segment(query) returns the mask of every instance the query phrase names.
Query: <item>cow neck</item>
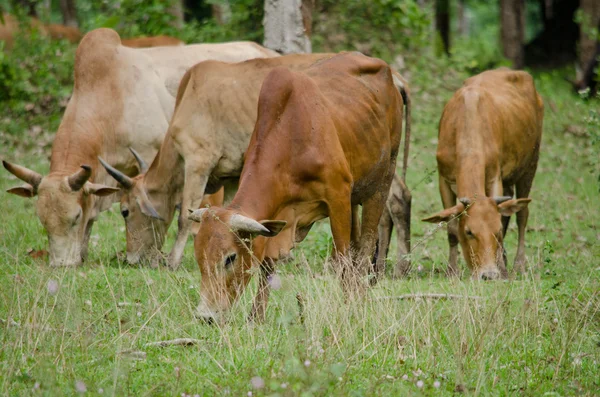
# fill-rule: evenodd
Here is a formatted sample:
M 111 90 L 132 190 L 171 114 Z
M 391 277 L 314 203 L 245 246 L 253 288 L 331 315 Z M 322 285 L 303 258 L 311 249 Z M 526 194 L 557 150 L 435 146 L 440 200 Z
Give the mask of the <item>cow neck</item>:
M 154 191 L 174 193 L 179 190 L 183 184 L 184 178 L 184 163 L 182 157 L 176 149 L 171 135 L 167 134 L 158 152 L 144 177 L 144 183 L 148 191 Z
M 259 167 L 249 167 L 241 178 L 238 190 L 229 207 L 234 210 L 259 221 L 269 219 L 273 219 L 277 214 L 280 205 L 284 200 L 281 189 L 283 182 L 280 177 L 278 181 L 273 178 L 273 173 L 260 172 Z
M 485 196 L 486 168 L 486 144 L 485 140 L 486 134 L 486 123 L 482 122 L 479 112 L 479 94 L 475 91 L 469 91 L 464 94 L 464 106 L 463 119 L 458 121 L 456 132 L 456 147 L 457 197 L 464 197 Z

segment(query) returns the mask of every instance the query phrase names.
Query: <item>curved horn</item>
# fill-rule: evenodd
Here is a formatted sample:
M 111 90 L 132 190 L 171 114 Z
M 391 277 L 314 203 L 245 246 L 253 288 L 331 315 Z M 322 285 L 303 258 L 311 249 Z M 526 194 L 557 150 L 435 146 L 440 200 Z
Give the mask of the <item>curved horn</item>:
M 189 209 L 188 210 L 189 212 L 188 219 L 193 221 L 196 222 L 200 222 L 202 221 L 202 217 L 205 212 L 209 210 L 208 208 L 203 208 L 195 210 Z
M 233 231 L 239 231 L 251 233 L 270 233 L 269 229 L 268 229 L 256 220 L 249 218 L 239 214 L 235 214 L 231 216 L 229 223 L 230 226 Z
M 81 189 L 91 176 L 91 168 L 89 165 L 83 164 L 80 170 L 68 177 L 68 182 L 70 187 L 73 191 L 77 191 Z
M 133 182 L 131 178 L 111 166 L 107 163 L 99 156 L 98 159 L 102 166 L 106 169 L 107 173 L 111 176 L 125 188 L 127 189 L 131 189 L 133 185 Z
M 33 186 L 35 191 L 41 182 L 43 176 L 33 171 L 21 166 L 14 164 L 8 162 L 3 160 L 2 162 L 5 169 L 7 170 L 15 176 L 25 182 Z
M 466 207 L 467 207 L 472 204 L 472 203 L 471 199 L 466 197 L 463 197 L 458 199 L 458 201 L 464 205 Z
M 500 196 L 498 197 L 494 197 L 493 199 L 497 205 L 501 204 L 507 201 L 512 199 L 512 197 L 510 196 Z
M 129 147 L 129 149 L 137 161 L 140 168 L 140 173 L 146 173 L 148 169 L 148 165 L 147 164 L 142 158 L 137 151 L 136 151 L 131 147 Z

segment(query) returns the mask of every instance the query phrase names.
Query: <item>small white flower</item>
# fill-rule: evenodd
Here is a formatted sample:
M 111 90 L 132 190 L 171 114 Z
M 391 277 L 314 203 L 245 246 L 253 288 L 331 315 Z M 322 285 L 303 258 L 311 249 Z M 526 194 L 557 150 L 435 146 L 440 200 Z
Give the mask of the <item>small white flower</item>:
M 424 271 L 423 270 L 423 266 L 422 265 L 418 265 L 417 267 L 417 271 L 420 272 Z
M 558 324 L 559 321 L 558 318 L 554 318 L 553 321 L 554 324 Z
M 311 363 L 310 360 L 306 359 L 308 360 L 305 360 L 304 365 L 305 367 L 309 367 Z
M 263 379 L 261 377 L 257 376 L 256 376 L 252 378 L 251 379 L 251 384 L 253 388 L 257 389 L 261 389 L 265 387 L 265 383 Z
M 402 379 L 406 381 L 407 380 L 409 379 L 408 375 L 406 374 L 405 373 L 402 377 Z
M 270 286 L 273 290 L 277 290 L 281 289 L 282 285 L 282 282 L 280 277 L 276 274 L 270 274 L 272 275 L 268 276 L 268 282 Z
M 441 384 L 440 381 L 436 380 L 435 382 L 434 380 L 433 387 L 436 388 L 440 388 Z
M 85 393 L 87 390 L 87 388 L 84 382 L 80 380 L 78 380 L 75 385 L 76 391 L 80 393 Z
M 582 361 L 580 357 L 575 357 L 573 361 L 573 365 L 576 366 L 580 366 L 582 363 Z
M 282 389 L 286 389 L 288 385 L 287 383 L 282 383 L 281 386 Z
M 137 317 L 141 317 L 142 315 L 142 313 L 138 311 L 137 314 L 136 312 Z
M 247 395 L 248 397 L 252 397 L 253 394 L 252 391 L 248 391 Z
M 48 293 L 53 296 L 57 294 L 59 289 L 59 285 L 58 281 L 52 279 L 48 281 L 47 286 Z
M 85 302 L 84 302 L 87 306 L 91 307 L 92 305 L 92 304 L 91 300 L 85 300 Z
M 104 391 L 103 388 L 99 388 L 98 390 L 98 394 L 103 394 Z
M 418 388 L 422 388 L 424 386 L 424 382 L 422 380 L 418 380 L 420 381 L 417 381 L 416 385 Z
M 40 388 L 40 384 L 39 382 L 35 382 L 34 387 L 33 386 L 34 390 L 38 390 Z

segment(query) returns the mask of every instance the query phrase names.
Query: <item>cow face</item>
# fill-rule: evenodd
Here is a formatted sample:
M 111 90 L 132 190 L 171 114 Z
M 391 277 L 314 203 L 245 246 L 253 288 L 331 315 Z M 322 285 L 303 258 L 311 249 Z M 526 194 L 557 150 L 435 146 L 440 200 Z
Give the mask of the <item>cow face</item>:
M 503 260 L 503 234 L 501 216 L 510 216 L 526 207 L 532 199 L 510 199 L 510 197 L 486 198 L 472 200 L 466 199 L 460 199 L 460 203 L 453 207 L 446 209 L 422 221 L 431 223 L 448 222 L 460 215 L 454 222 L 458 221 L 458 238 L 465 259 L 474 279 L 492 280 L 500 278 L 500 271 L 499 267 Z
M 144 182 L 144 176 L 148 166 L 136 151 L 130 148 L 133 155 L 137 160 L 141 174 L 133 178 L 129 177 L 113 167 L 99 157 L 99 161 L 106 170 L 119 184 L 123 190 L 120 203 L 122 215 L 125 221 L 127 246 L 127 261 L 132 264 L 143 262 L 148 262 L 154 267 L 158 266 L 158 262 L 160 258 L 160 251 L 169 225 L 173 215 L 172 211 L 167 215 L 161 216 L 168 206 L 158 202 L 152 202 L 146 190 Z
M 249 271 L 254 263 L 259 263 L 262 259 L 261 243 L 264 247 L 264 239 L 254 241 L 253 237 L 258 236 L 274 237 L 285 227 L 286 221 L 257 221 L 227 209 L 213 207 L 197 210 L 192 212 L 189 219 L 200 223 L 200 228 L 194 242 L 195 255 L 201 272 L 201 299 L 196 313 L 197 317 L 208 322 L 219 319 L 228 311 L 237 298 L 247 285 L 251 276 Z
M 4 168 L 28 184 L 11 189 L 7 192 L 24 197 L 38 196 L 36 207 L 38 216 L 47 233 L 49 244 L 49 260 L 51 266 L 78 266 L 87 255 L 87 245 L 93 217 L 91 213 L 93 195 L 100 196 L 106 196 L 118 191 L 118 189 L 87 182 L 91 175 L 91 167 L 82 165 L 80 170 L 71 175 L 51 174 L 45 177 L 23 167 L 3 161 Z

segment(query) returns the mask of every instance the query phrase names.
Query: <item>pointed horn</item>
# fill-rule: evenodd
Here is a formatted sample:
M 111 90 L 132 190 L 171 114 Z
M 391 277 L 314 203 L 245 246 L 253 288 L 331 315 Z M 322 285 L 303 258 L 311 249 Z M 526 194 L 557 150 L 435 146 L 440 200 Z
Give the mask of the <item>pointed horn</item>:
M 131 147 L 129 147 L 129 149 L 135 158 L 138 163 L 140 169 L 140 173 L 146 173 L 148 169 L 148 165 L 147 164 L 142 158 L 137 151 L 136 151 Z
M 31 185 L 35 191 L 41 182 L 43 176 L 33 171 L 21 166 L 14 164 L 8 162 L 3 160 L 2 162 L 5 169 L 7 170 L 15 176 L 25 182 Z
M 510 196 L 500 196 L 498 197 L 494 197 L 493 199 L 497 205 L 499 205 L 507 201 L 512 199 L 512 197 Z
M 239 231 L 251 233 L 270 233 L 270 231 L 256 220 L 249 218 L 239 214 L 233 214 L 230 219 L 229 224 L 232 230 L 235 232 Z
M 196 222 L 200 222 L 202 221 L 202 217 L 205 212 L 209 210 L 208 208 L 203 208 L 195 210 L 189 209 L 188 210 L 189 212 L 188 219 L 193 221 Z
M 118 170 L 111 166 L 100 157 L 98 159 L 102 166 L 106 169 L 107 173 L 111 176 L 118 182 L 126 189 L 131 189 L 133 185 L 132 179 Z
M 91 176 L 91 168 L 89 165 L 83 164 L 80 170 L 68 177 L 68 182 L 70 187 L 73 191 L 77 191 L 81 189 L 85 184 Z

